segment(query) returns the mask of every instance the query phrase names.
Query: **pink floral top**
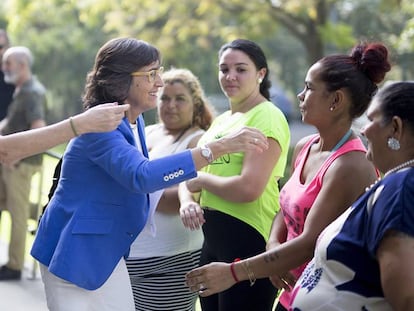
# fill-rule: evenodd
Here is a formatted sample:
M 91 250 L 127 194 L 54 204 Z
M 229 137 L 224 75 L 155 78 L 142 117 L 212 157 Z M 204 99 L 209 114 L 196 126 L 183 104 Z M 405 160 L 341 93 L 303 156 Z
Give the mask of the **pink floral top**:
M 296 158 L 294 166 L 295 168 L 292 175 L 280 192 L 280 203 L 288 233 L 287 236 L 287 241 L 293 239 L 302 234 L 306 218 L 312 206 L 318 195 L 323 183 L 323 178 L 327 170 L 330 166 L 339 156 L 352 151 L 356 151 L 367 152 L 361 140 L 357 138 L 348 141 L 336 151 L 332 152 L 320 168 L 315 176 L 310 183 L 306 184 L 301 183 L 300 177 L 308 156 L 311 146 L 319 140 L 319 135 L 316 134 L 310 138 L 308 142 L 303 147 Z M 291 298 L 291 293 L 284 291 L 279 298 L 280 303 L 288 309 Z M 299 267 L 290 271 L 298 279 L 307 264 L 307 262 Z

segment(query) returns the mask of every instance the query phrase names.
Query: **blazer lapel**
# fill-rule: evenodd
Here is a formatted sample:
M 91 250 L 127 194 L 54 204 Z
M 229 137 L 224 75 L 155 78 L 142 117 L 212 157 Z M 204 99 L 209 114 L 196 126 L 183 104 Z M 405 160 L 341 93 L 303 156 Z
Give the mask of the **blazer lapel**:
M 141 114 L 137 120 L 138 128 L 138 132 L 140 140 L 143 153 L 146 158 L 149 158 L 148 153 L 148 152 L 145 140 L 145 126 L 144 121 L 142 116 Z
M 128 142 L 129 143 L 134 146 L 136 146 L 135 138 L 134 137 L 130 127 L 128 119 L 126 117 L 122 120 L 124 121 L 118 126 L 119 131 L 123 134 Z

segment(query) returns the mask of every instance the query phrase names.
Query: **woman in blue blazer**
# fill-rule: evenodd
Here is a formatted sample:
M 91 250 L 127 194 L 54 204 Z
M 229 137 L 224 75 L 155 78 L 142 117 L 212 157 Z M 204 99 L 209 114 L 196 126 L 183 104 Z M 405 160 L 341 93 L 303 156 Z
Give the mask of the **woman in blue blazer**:
M 31 253 L 40 263 L 42 277 L 45 287 L 47 302 L 50 310 L 123 310 L 135 310 L 129 279 L 124 260 L 131 244 L 145 225 L 150 207 L 149 193 L 168 187 L 196 176 L 198 170 L 224 154 L 256 148 L 259 152 L 267 147 L 266 139 L 258 130 L 247 128 L 221 138 L 201 148 L 197 148 L 156 160 L 149 161 L 145 141 L 142 113 L 156 106 L 158 89 L 164 85 L 161 79 L 160 54 L 156 48 L 143 41 L 130 38 L 119 38 L 108 41 L 98 52 L 92 71 L 88 74 L 83 101 L 86 109 L 103 102 L 115 101 L 131 105 L 123 121 L 113 132 L 84 134 L 72 140 L 65 151 L 59 184 L 41 220 Z

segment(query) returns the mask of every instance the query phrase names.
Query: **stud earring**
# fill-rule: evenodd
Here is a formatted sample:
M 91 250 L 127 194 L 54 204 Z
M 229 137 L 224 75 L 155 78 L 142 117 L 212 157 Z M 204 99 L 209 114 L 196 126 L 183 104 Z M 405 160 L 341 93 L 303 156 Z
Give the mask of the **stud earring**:
M 257 79 L 258 84 L 260 84 L 264 81 L 263 80 L 262 78 L 258 78 L 258 81 Z
M 389 137 L 387 141 L 388 147 L 392 150 L 396 151 L 400 149 L 400 143 L 396 138 L 392 137 Z
M 331 106 L 329 110 L 332 111 L 334 111 L 334 108 L 336 107 L 332 106 Z

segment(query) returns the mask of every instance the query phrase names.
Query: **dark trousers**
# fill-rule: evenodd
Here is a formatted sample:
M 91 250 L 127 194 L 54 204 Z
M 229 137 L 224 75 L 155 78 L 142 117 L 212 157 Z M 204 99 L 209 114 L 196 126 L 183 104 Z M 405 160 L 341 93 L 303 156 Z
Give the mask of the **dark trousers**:
M 217 211 L 205 210 L 204 214 L 206 222 L 203 226 L 203 230 L 205 238 L 201 255 L 200 266 L 214 261 L 231 262 L 236 258 L 244 259 L 258 254 L 264 252 L 266 243 L 262 235 L 249 225 L 231 216 Z M 271 311 L 277 294 L 277 289 L 275 289 L 268 278 L 258 279 L 252 287 L 248 280 L 239 283 L 224 292 L 200 299 L 201 306 L 203 311 L 266 311 Z

